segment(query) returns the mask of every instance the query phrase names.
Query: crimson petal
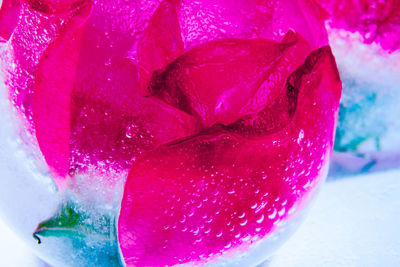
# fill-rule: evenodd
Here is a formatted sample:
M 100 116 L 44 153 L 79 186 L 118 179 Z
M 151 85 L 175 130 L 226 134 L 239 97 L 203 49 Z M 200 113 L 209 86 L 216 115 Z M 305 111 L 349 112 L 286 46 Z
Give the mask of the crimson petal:
M 36 134 L 40 148 L 50 168 L 55 171 L 58 184 L 62 183 L 67 173 L 73 175 L 84 172 L 96 178 L 105 171 L 105 179 L 113 183 L 117 180 L 123 180 L 124 176 L 121 171 L 129 167 L 138 155 L 161 144 L 192 134 L 197 131 L 198 123 L 195 118 L 158 100 L 141 96 L 139 92 L 138 71 L 136 66 L 126 55 L 133 38 L 129 35 L 122 36 L 117 31 L 105 31 L 106 23 L 97 16 L 95 8 L 80 31 L 78 36 L 71 23 L 67 23 L 71 29 L 60 32 L 59 36 L 47 50 L 41 60 L 34 90 L 34 123 L 37 130 Z M 115 178 L 112 173 L 118 173 Z M 100 174 L 95 171 L 100 170 Z
M 172 0 L 167 0 L 162 2 L 152 16 L 143 38 L 139 44 L 138 50 L 139 64 L 139 68 L 140 86 L 143 95 L 148 95 L 147 88 L 149 84 L 152 72 L 165 66 L 183 53 L 184 49 L 183 40 L 182 42 L 180 27 L 177 15 L 177 6 Z
M 118 225 L 118 235 L 123 256 L 128 266 L 160 266 L 208 261 L 228 251 L 239 249 L 243 250 L 253 242 L 268 235 L 279 221 L 290 216 L 289 210 L 296 207 L 300 210 L 308 195 L 326 170 L 326 165 L 332 149 L 334 129 L 340 97 L 341 85 L 334 59 L 329 47 L 324 47 L 311 54 L 302 66 L 290 76 L 286 85 L 286 90 L 296 92 L 297 104 L 291 121 L 280 131 L 263 137 L 258 140 L 249 140 L 236 135 L 223 127 L 215 125 L 204 133 L 177 143 L 164 146 L 148 154 L 133 164 L 126 185 Z
M 48 164 L 54 173 L 56 177 L 63 178 L 67 175 L 69 167 L 69 144 L 70 122 L 70 100 L 76 74 L 82 36 L 82 29 L 90 13 L 91 7 L 92 6 L 88 5 L 78 10 L 68 23 L 62 29 L 59 36 L 49 46 L 43 55 L 38 68 L 34 89 L 33 102 L 33 120 L 35 125 L 36 135 L 41 150 Z
M 8 41 L 15 28 L 17 24 L 20 11 L 20 0 L 3 0 L 1 5 L 0 14 L 0 42 L 3 42 Z
M 33 9 L 43 13 L 50 14 L 61 14 L 66 13 L 88 3 L 90 1 L 88 0 L 22 0 L 25 2 Z
M 304 61 L 307 50 L 297 42 L 305 42 L 301 38 L 290 32 L 283 42 L 279 43 L 264 39 L 235 39 L 216 41 L 201 45 L 190 50 L 160 71 L 155 73 L 152 78 L 150 90 L 152 94 L 162 99 L 167 103 L 193 115 L 200 117 L 205 125 L 209 126 L 216 123 L 228 124 L 237 120 L 243 106 L 254 96 L 261 85 L 273 72 L 277 70 L 277 66 L 283 67 L 278 63 L 297 57 Z M 295 62 L 292 67 L 297 67 Z

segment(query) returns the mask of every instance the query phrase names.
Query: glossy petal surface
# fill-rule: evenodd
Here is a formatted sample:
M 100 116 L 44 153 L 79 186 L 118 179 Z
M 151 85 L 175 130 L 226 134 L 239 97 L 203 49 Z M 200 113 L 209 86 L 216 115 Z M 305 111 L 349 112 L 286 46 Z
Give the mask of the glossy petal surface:
M 108 168 L 127 168 L 137 155 L 158 145 L 190 134 L 197 129 L 197 123 L 194 118 L 159 101 L 142 97 L 139 93 L 138 73 L 136 65 L 122 53 L 123 49 L 127 50 L 128 37 L 117 37 L 117 33 L 111 38 L 103 32 L 104 22 L 93 13 L 82 27 L 80 39 L 61 31 L 58 38 L 47 49 L 41 60 L 33 98 L 38 103 L 34 109 L 35 126 L 39 144 L 48 164 L 64 178 L 68 170 L 72 173 L 86 170 L 88 165 L 96 165 L 100 160 L 109 162 Z M 115 44 L 116 38 L 125 38 Z M 61 88 L 54 91 L 55 85 Z M 51 118 L 42 116 L 47 113 Z M 102 45 L 98 45 L 100 39 Z
M 91 1 L 25 0 L 21 7 L 21 18 L 2 56 L 11 101 L 24 117 L 28 129 L 36 136 L 40 149 L 58 184 L 62 186 L 68 176 L 86 181 L 85 186 L 105 190 L 110 186 L 100 178 L 123 181 L 130 166 L 119 222 L 119 238 L 124 258 L 129 266 L 160 266 L 217 259 L 220 254 L 246 250 L 252 244 L 265 237 L 305 202 L 322 175 L 331 150 L 340 86 L 335 64 L 329 48 L 324 47 L 311 54 L 304 64 L 308 53 L 326 44 L 327 40 L 323 25 L 324 14 L 318 6 L 307 0 L 237 1 L 201 0 L 197 1 L 149 0 L 97 0 Z M 88 6 L 92 7 L 90 14 L 82 11 Z
M 50 46 L 46 50 L 40 62 L 36 78 L 33 99 L 33 120 L 35 124 L 36 134 L 40 148 L 47 162 L 54 172 L 57 177 L 65 177 L 69 169 L 69 146 L 70 124 L 70 110 L 71 96 L 77 71 L 77 64 L 80 52 L 80 46 L 83 32 L 82 28 L 92 10 L 90 5 L 81 8 L 61 30 L 60 34 Z
M 310 44 L 313 50 L 329 43 L 325 31 L 322 10 L 318 9 L 314 2 L 307 0 L 242 0 L 235 1 L 205 0 L 198 1 L 183 1 L 180 11 L 182 34 L 186 49 L 190 49 L 198 45 L 211 41 L 230 38 L 264 38 L 276 41 L 280 41 L 287 32 L 291 30 L 301 34 Z
M 319 174 L 323 171 L 333 144 L 333 134 L 341 88 L 340 81 L 334 60 L 329 48 L 325 47 L 312 53 L 303 65 L 289 77 L 285 87 L 288 96 L 293 95 L 290 99 L 294 114 L 289 123 L 279 131 L 253 140 L 238 136 L 232 131 L 221 126 L 215 126 L 198 135 L 176 143 L 164 146 L 145 155 L 133 164 L 126 185 L 119 222 L 119 238 L 125 261 L 129 266 L 162 266 L 190 262 L 201 262 L 218 257 L 224 252 L 239 249 L 245 249 L 254 242 L 266 236 L 274 228 L 276 223 L 290 215 L 289 211 L 296 206 L 300 208 L 307 195 L 318 181 Z M 277 121 L 282 110 L 273 109 Z
M 241 109 L 256 92 L 261 85 L 277 66 L 291 46 L 295 44 L 297 40 L 287 43 L 280 44 L 269 40 L 261 39 L 244 40 L 240 39 L 230 39 L 226 40 L 211 42 L 197 47 L 187 52 L 165 68 L 165 70 L 154 74 L 151 85 L 151 93 L 157 96 L 166 102 L 190 114 L 200 117 L 206 126 L 210 126 L 216 123 L 229 124 L 239 119 L 239 113 Z
M 50 168 L 62 178 L 68 173 L 73 176 L 93 166 L 107 165 L 107 169 L 126 169 L 138 155 L 161 144 L 196 133 L 200 126 L 195 116 L 166 104 L 164 99 L 145 99 L 141 95 L 148 95 L 147 87 L 154 72 L 160 73 L 185 51 L 198 50 L 196 61 L 200 62 L 206 54 L 200 46 L 211 46 L 207 42 L 230 38 L 237 41 L 241 38 L 270 38 L 281 42 L 283 32 L 288 29 L 280 25 L 287 18 L 280 15 L 281 3 L 274 1 L 267 3 L 259 0 L 238 2 L 205 0 L 195 2 L 166 0 L 116 1 L 42 0 L 24 0 L 21 6 L 21 17 L 3 57 L 7 80 L 11 100 L 26 120 L 29 131 L 37 136 L 39 145 Z M 203 116 L 203 126 L 209 126 L 217 122 L 228 124 L 243 116 L 262 109 L 266 101 L 258 87 L 263 78 L 258 76 L 254 81 L 244 82 L 248 88 L 244 97 L 238 97 L 234 78 L 226 85 L 214 84 L 220 88 L 212 95 L 202 93 L 206 108 L 213 111 Z M 77 11 L 91 1 L 93 9 L 80 31 L 79 39 L 65 33 Z M 235 63 L 224 63 L 220 70 L 225 72 L 225 76 L 239 65 L 243 68 L 264 59 L 259 55 L 252 63 L 225 49 L 226 53 L 238 58 Z M 292 20 L 294 31 L 304 31 L 307 20 L 303 13 Z M 218 70 L 206 65 L 197 75 L 199 84 L 201 73 L 209 73 Z M 271 66 L 280 60 L 280 51 L 269 58 Z M 291 43 L 282 44 L 287 51 L 295 49 Z M 218 59 L 218 52 L 209 52 L 208 58 Z M 311 47 L 318 46 L 314 39 L 306 37 Z M 68 55 L 65 59 L 57 53 L 57 49 Z M 59 89 L 56 93 L 50 88 L 54 86 Z M 318 22 L 313 25 L 317 28 L 323 23 Z M 188 90 L 188 96 L 193 97 L 193 92 Z M 65 71 L 68 64 L 72 72 Z M 246 49 L 254 54 L 256 50 Z M 314 16 L 310 11 L 306 16 Z M 285 54 L 284 58 L 294 58 Z M 61 80 L 67 81 L 60 85 Z M 272 20 L 275 26 L 271 28 Z M 55 69 L 65 69 L 59 72 Z
M 21 0 L 28 4 L 31 8 L 40 12 L 48 14 L 59 14 L 66 13 L 72 11 L 78 7 L 86 4 L 90 2 L 91 1 L 85 0 Z

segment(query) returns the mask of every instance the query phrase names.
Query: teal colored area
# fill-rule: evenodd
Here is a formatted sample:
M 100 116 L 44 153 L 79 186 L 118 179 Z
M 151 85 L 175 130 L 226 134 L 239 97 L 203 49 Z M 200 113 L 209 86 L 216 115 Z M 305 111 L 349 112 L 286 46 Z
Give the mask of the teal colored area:
M 119 253 L 115 216 L 105 211 L 102 215 L 97 209 L 89 209 L 71 201 L 65 201 L 55 216 L 39 225 L 33 236 L 38 241 L 39 245 L 46 245 L 46 241 L 53 247 L 57 245 L 68 247 L 68 255 L 61 255 L 61 261 L 73 266 L 123 266 Z
M 343 85 L 343 94 L 340 105 L 339 116 L 334 149 L 341 152 L 350 151 L 358 152 L 361 144 L 369 140 L 374 146 L 368 150 L 376 151 L 380 151 L 380 138 L 386 131 L 388 125 L 385 119 L 385 112 L 391 112 L 386 110 L 387 105 L 391 102 L 382 90 L 386 89 L 373 84 L 369 84 L 341 74 Z

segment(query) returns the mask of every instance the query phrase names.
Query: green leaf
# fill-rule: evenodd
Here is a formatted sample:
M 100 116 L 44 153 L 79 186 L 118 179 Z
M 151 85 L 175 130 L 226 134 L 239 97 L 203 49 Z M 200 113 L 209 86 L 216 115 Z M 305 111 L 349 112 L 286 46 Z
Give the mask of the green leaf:
M 39 246 L 47 242 L 50 246 L 45 248 L 46 250 L 61 251 L 65 251 L 65 253 L 53 253 L 59 261 L 78 266 L 123 266 L 120 256 L 117 237 L 116 222 L 116 216 L 115 211 L 105 211 L 98 208 L 92 208 L 81 205 L 71 201 L 64 201 L 55 215 L 48 220 L 39 224 L 33 236 L 38 242 Z

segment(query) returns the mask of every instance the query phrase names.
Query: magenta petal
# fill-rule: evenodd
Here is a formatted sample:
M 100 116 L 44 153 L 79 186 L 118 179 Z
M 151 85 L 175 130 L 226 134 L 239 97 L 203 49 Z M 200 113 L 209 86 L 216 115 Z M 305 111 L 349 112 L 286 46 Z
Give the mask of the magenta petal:
M 216 123 L 229 124 L 238 119 L 241 108 L 245 105 L 267 78 L 275 69 L 286 53 L 296 42 L 296 36 L 292 42 L 278 43 L 264 39 L 234 39 L 212 42 L 198 46 L 187 52 L 153 76 L 150 89 L 152 94 L 156 95 L 167 103 L 191 114 L 199 116 L 205 125 L 209 126 Z M 297 55 L 303 60 L 306 53 Z M 296 54 L 292 52 L 292 58 Z
M 278 31 L 286 32 L 289 30 L 293 30 L 303 36 L 310 43 L 312 50 L 329 44 L 324 22 L 326 14 L 313 0 L 281 0 L 275 10 L 273 24 L 273 32 L 280 32 Z
M 262 38 L 280 41 L 285 33 L 291 30 L 302 35 L 310 44 L 313 50 L 329 43 L 325 29 L 324 20 L 326 13 L 312 0 L 282 0 L 278 1 L 264 0 L 238 0 L 234 1 L 224 0 L 198 0 L 196 1 L 183 1 L 180 11 L 180 18 L 183 40 L 185 44 L 185 49 L 190 49 L 198 45 L 211 41 L 230 38 Z
M 147 88 L 149 84 L 152 72 L 163 67 L 182 54 L 184 50 L 178 18 L 176 9 L 178 8 L 174 2 L 170 0 L 164 0 L 159 6 L 152 16 L 143 38 L 139 44 L 138 52 L 139 62 L 139 69 L 140 85 L 142 94 L 147 95 Z
M 95 11 L 85 26 L 77 74 L 72 95 L 71 116 L 71 171 L 79 172 L 87 168 L 101 164 L 105 165 L 104 169 L 111 170 L 128 168 L 138 155 L 161 144 L 192 134 L 197 131 L 198 124 L 197 119 L 156 99 L 143 97 L 140 93 L 138 74 L 138 69 L 134 61 L 128 58 L 127 52 L 131 47 L 134 40 L 131 35 L 108 29 L 109 25 Z
M 85 3 L 87 4 L 91 1 L 89 0 L 22 0 L 25 2 L 33 9 L 47 14 L 61 14 L 66 13 L 73 10 L 78 7 L 84 5 Z
M 296 104 L 292 120 L 280 131 L 251 141 L 241 138 L 220 126 L 214 126 L 202 134 L 174 144 L 163 146 L 140 159 L 133 164 L 126 185 L 118 225 L 118 232 L 121 249 L 127 266 L 162 266 L 189 263 L 202 263 L 216 258 L 225 252 L 243 251 L 253 242 L 266 236 L 275 228 L 278 221 L 290 216 L 289 210 L 294 207 L 301 208 L 325 168 L 332 149 L 334 128 L 339 104 L 341 85 L 333 56 L 328 47 L 323 47 L 310 55 L 302 67 L 291 75 L 286 86 L 287 92 L 294 92 L 296 96 Z
M 90 163 L 95 165 L 101 161 L 108 161 L 106 168 L 128 168 L 136 157 L 145 151 L 150 150 L 157 146 L 192 134 L 197 131 L 197 121 L 194 117 L 154 99 L 141 96 L 139 92 L 138 75 L 137 68 L 132 63 L 125 59 L 120 61 L 115 59 L 107 69 L 98 69 L 97 73 L 90 72 L 83 74 L 90 66 L 82 63 L 78 78 L 84 82 L 78 82 L 72 97 L 71 138 L 72 163 L 78 170 Z
M 76 13 L 66 24 L 62 29 L 58 37 L 49 46 L 42 57 L 38 69 L 35 83 L 33 99 L 33 119 L 35 127 L 37 139 L 41 150 L 48 164 L 53 172 L 55 172 L 57 178 L 63 178 L 67 175 L 69 167 L 69 146 L 70 124 L 70 103 L 71 95 L 76 74 L 76 68 L 79 55 L 82 35 L 82 27 L 90 14 L 91 6 L 87 6 L 80 8 Z
M 107 30 L 108 24 L 97 14 L 99 10 L 94 7 L 93 11 L 82 29 L 79 30 L 79 36 L 75 36 L 71 33 L 61 35 L 46 51 L 42 58 L 35 89 L 35 124 L 40 147 L 50 167 L 56 169 L 58 175 L 64 176 L 69 170 L 71 175 L 92 170 L 101 167 L 103 171 L 118 173 L 119 180 L 124 178 L 121 170 L 128 168 L 138 155 L 161 144 L 195 133 L 199 127 L 196 118 L 152 98 L 146 98 L 140 95 L 137 66 L 127 56 L 127 50 L 131 47 L 133 39 L 131 35 L 122 35 L 117 31 Z M 116 177 L 108 174 L 114 182 Z
M 3 42 L 8 41 L 15 28 L 17 24 L 20 11 L 20 0 L 3 0 L 1 5 L 0 14 L 0 42 Z
M 267 109 L 271 109 L 271 105 L 275 103 L 280 99 L 287 97 L 284 89 L 286 81 L 292 72 L 303 64 L 305 59 L 310 51 L 310 44 L 301 36 L 291 31 L 289 31 L 281 42 L 287 46 L 280 59 L 265 77 L 262 85 L 257 90 L 253 97 L 240 109 L 241 121 L 240 125 L 248 121 L 259 120 L 254 117 L 259 117 L 259 112 L 265 113 Z M 250 122 L 251 127 L 257 125 Z M 282 103 L 280 103 L 280 107 L 283 107 Z M 250 116 L 243 117 L 248 114 Z

